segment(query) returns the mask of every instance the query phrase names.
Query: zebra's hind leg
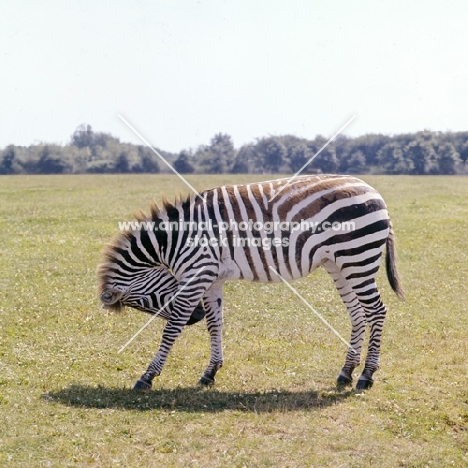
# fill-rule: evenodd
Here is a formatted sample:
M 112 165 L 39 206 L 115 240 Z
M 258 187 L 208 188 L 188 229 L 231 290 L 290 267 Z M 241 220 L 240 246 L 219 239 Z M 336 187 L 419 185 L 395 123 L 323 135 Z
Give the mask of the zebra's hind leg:
M 222 367 L 223 363 L 222 336 L 223 316 L 222 317 L 223 295 L 223 284 L 220 282 L 214 284 L 205 294 L 203 299 L 206 311 L 206 319 L 208 331 L 210 335 L 211 347 L 210 362 L 199 381 L 201 385 L 214 385 L 216 372 Z
M 343 387 L 352 384 L 352 374 L 354 369 L 360 365 L 360 358 L 365 334 L 366 324 L 366 320 L 364 312 L 358 299 L 349 282 L 344 277 L 335 263 L 329 260 L 323 266 L 333 279 L 337 290 L 340 295 L 343 302 L 348 310 L 352 326 L 350 344 L 346 357 L 345 364 L 339 374 L 337 380 L 337 387 Z
M 367 323 L 370 328 L 370 333 L 368 351 L 366 358 L 364 371 L 359 378 L 356 388 L 359 390 L 363 390 L 371 388 L 373 384 L 373 375 L 380 365 L 380 352 L 382 332 L 386 313 L 386 308 L 381 299 L 380 294 L 374 281 L 371 285 L 367 287 L 365 291 L 361 292 L 356 292 L 365 312 Z

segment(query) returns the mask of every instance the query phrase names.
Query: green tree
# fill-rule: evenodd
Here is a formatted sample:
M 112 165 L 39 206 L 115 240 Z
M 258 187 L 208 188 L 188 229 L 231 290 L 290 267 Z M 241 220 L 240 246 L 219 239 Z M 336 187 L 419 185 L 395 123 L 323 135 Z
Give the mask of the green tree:
M 68 145 L 63 148 L 64 152 L 69 160 L 72 162 L 73 169 L 72 172 L 77 174 L 86 173 L 88 169 L 88 166 L 90 159 L 88 148 L 82 148 L 80 149 L 72 145 Z
M 194 166 L 191 164 L 190 159 L 190 155 L 187 151 L 183 150 L 179 154 L 178 158 L 174 161 L 174 167 L 176 171 L 182 174 L 190 174 L 194 172 L 195 170 Z
M 228 173 L 232 167 L 235 157 L 235 149 L 231 137 L 227 134 L 217 133 L 211 140 L 209 146 L 200 147 L 195 156 L 199 161 L 202 168 L 205 173 L 219 174 Z
M 385 173 L 390 174 L 409 174 L 414 170 L 414 166 L 412 160 L 406 157 L 402 149 L 398 143 L 392 142 L 387 144 L 378 151 L 378 160 Z
M 278 173 L 285 162 L 287 154 L 285 146 L 275 137 L 270 137 L 259 140 L 255 147 L 255 152 L 257 156 L 256 161 L 263 171 Z
M 115 168 L 114 162 L 108 159 L 101 159 L 99 160 L 92 161 L 88 164 L 87 168 L 87 172 L 90 173 L 95 173 L 99 174 L 104 173 L 110 173 L 114 172 L 114 166 Z
M 37 172 L 43 174 L 54 174 L 71 173 L 73 170 L 73 164 L 68 156 L 60 146 L 44 145 L 41 150 L 41 154 L 37 166 Z
M 21 167 L 17 159 L 15 148 L 12 144 L 6 148 L 0 153 L 0 174 L 4 175 L 11 174 L 15 174 L 21 172 Z
M 465 141 L 461 146 L 461 148 L 459 152 L 461 160 L 465 163 L 467 163 L 468 161 L 468 141 Z
M 79 148 L 89 147 L 93 146 L 94 142 L 94 133 L 92 129 L 91 125 L 85 124 L 80 124 L 76 129 L 72 135 L 71 140 L 71 144 Z
M 349 174 L 364 174 L 366 171 L 366 159 L 364 154 L 361 150 L 357 150 L 352 152 L 347 161 L 345 172 Z
M 355 153 L 359 151 L 364 155 L 366 167 L 377 166 L 379 165 L 378 156 L 378 151 L 393 139 L 389 136 L 378 134 L 368 134 L 352 139 L 348 139 L 348 146 L 349 150 L 348 152 L 349 158 Z
M 327 173 L 335 173 L 338 168 L 338 160 L 336 154 L 336 148 L 333 142 L 328 145 L 323 149 L 322 149 L 327 142 L 325 138 L 321 136 L 317 136 L 311 143 L 309 146 L 313 154 L 316 155 L 320 150 L 320 154 L 314 158 L 313 162 L 308 166 L 309 170 L 315 168 L 319 168 L 322 172 Z
M 405 156 L 413 162 L 413 168 L 412 173 L 420 175 L 432 173 L 436 166 L 435 161 L 436 156 L 431 143 L 422 139 L 411 141 L 405 149 Z
M 114 167 L 116 173 L 126 173 L 130 172 L 129 152 L 125 150 L 121 150 L 116 159 Z
M 461 165 L 461 160 L 459 155 L 452 143 L 445 143 L 439 147 L 438 152 L 438 156 L 437 160 L 438 166 L 438 174 L 457 174 L 458 170 Z
M 294 145 L 288 147 L 287 151 L 288 155 L 289 165 L 292 171 L 295 173 L 301 169 L 313 156 L 312 152 L 305 142 L 301 142 Z
M 92 132 L 89 138 L 85 146 L 96 146 L 105 147 L 112 142 L 116 143 L 120 143 L 120 140 L 116 137 L 112 136 L 110 133 L 102 132 L 93 132 L 92 131 L 90 126 L 88 126 L 90 132 Z
M 250 144 L 241 147 L 239 150 L 235 159 L 233 167 L 231 169 L 231 173 L 239 174 L 242 173 L 246 174 L 251 172 L 251 167 L 255 161 L 256 155 L 254 146 Z
M 143 146 L 138 146 L 138 152 L 139 162 L 138 166 L 140 170 L 137 172 L 150 173 L 160 173 L 160 167 L 158 162 L 157 157 L 150 148 Z

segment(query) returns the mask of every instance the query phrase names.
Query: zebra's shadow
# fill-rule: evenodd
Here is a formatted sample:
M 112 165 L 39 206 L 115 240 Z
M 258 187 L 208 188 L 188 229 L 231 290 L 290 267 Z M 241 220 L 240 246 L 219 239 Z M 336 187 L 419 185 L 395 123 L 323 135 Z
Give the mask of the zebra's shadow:
M 149 411 L 154 410 L 173 410 L 189 412 L 209 412 L 213 413 L 233 410 L 258 413 L 283 412 L 302 410 L 319 410 L 337 404 L 355 394 L 354 390 L 339 391 L 335 388 L 316 391 L 290 391 L 282 390 L 250 392 L 241 392 L 223 391 L 212 388 L 207 389 L 198 387 L 153 390 L 148 393 L 140 393 L 127 389 L 118 389 L 102 387 L 95 387 L 74 384 L 61 390 L 41 395 L 45 401 L 60 403 L 68 406 L 99 409 L 108 408 L 123 410 Z

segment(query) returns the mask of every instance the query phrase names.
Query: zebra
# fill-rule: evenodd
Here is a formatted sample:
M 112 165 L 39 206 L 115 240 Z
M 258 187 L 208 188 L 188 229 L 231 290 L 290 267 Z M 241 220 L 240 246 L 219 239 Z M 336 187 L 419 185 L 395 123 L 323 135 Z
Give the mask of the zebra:
M 305 175 L 290 179 L 281 179 L 249 184 L 221 186 L 171 202 L 164 198 L 162 207 L 152 203 L 149 216 L 141 212 L 136 219 L 150 227 L 118 233 L 115 241 L 104 250 L 104 260 L 98 268 L 99 292 L 103 307 L 119 311 L 124 305 L 160 316 L 167 320 L 158 351 L 145 372 L 136 382 L 134 390 L 150 391 L 154 377 L 160 374 L 172 346 L 186 324 L 193 323 L 205 318 L 210 337 L 211 351 L 209 363 L 198 383 L 205 385 L 213 385 L 217 371 L 223 366 L 222 334 L 223 318 L 223 285 L 225 281 L 241 279 L 260 282 L 288 281 L 306 276 L 322 265 L 333 279 L 337 290 L 348 310 L 351 322 L 351 337 L 344 365 L 337 378 L 337 385 L 341 387 L 352 385 L 352 373 L 359 364 L 367 325 L 370 330 L 365 367 L 356 384 L 358 390 L 369 389 L 373 384 L 373 374 L 379 368 L 381 339 L 386 310 L 376 284 L 376 276 L 384 249 L 387 275 L 390 285 L 400 299 L 404 299 L 404 293 L 396 266 L 395 236 L 387 208 L 381 195 L 373 188 L 358 178 L 344 175 Z M 354 229 L 348 230 L 329 228 L 349 223 Z M 185 229 L 174 229 L 178 225 Z

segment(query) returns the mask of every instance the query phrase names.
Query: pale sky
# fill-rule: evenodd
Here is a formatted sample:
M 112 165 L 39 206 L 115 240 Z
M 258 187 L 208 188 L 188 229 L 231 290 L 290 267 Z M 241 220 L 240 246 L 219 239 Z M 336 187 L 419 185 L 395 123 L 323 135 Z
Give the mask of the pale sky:
M 75 128 L 82 123 L 90 123 L 94 130 L 109 132 L 126 142 L 142 143 L 118 117 L 119 112 L 153 144 L 162 149 L 175 152 L 205 144 L 218 132 L 231 134 L 236 147 L 254 141 L 257 137 L 288 134 L 311 138 L 318 134 L 330 137 L 355 114 L 355 119 L 343 133 L 353 136 L 374 132 L 390 134 L 423 130 L 468 131 L 468 3 L 464 0 L 371 1 L 255 0 L 48 1 L 0 0 L 0 149 L 9 144 L 26 145 L 43 142 L 66 144 Z

